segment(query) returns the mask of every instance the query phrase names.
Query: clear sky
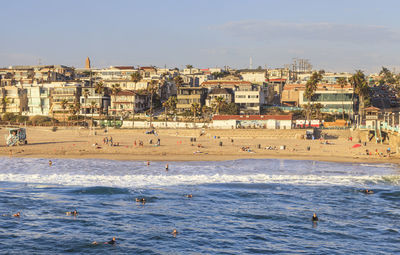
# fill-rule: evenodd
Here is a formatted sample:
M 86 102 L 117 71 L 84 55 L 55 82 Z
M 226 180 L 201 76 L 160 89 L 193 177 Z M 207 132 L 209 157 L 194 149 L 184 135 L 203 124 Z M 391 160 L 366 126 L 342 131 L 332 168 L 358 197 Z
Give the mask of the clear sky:
M 236 68 L 248 68 L 249 58 L 253 58 L 253 66 L 279 67 L 292 61 L 295 57 L 309 59 L 316 69 L 353 72 L 356 68 L 369 72 L 377 72 L 383 65 L 400 72 L 400 21 L 399 17 L 400 1 L 396 0 L 217 0 L 151 0 L 131 1 L 73 0 L 65 1 L 43 0 L 20 0 L 16 1 L 2 1 L 1 8 L 0 66 L 39 64 L 61 64 L 83 68 L 85 57 L 90 56 L 93 67 L 104 67 L 112 65 L 151 65 L 183 68 L 187 63 L 197 67 L 222 67 L 226 65 Z

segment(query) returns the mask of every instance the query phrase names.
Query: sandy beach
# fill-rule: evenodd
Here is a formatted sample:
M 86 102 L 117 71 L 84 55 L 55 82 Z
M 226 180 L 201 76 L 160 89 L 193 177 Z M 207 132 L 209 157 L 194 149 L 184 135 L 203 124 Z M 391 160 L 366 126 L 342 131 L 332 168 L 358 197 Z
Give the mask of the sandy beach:
M 300 138 L 305 130 L 258 130 L 254 129 L 226 130 L 211 130 L 185 129 L 176 130 L 172 129 L 164 130 L 156 130 L 157 135 L 145 133 L 149 130 L 139 129 L 109 129 L 107 133 L 103 130 L 90 131 L 86 129 L 72 128 L 60 128 L 54 133 L 50 127 L 27 127 L 28 144 L 22 146 L 6 147 L 4 137 L 0 148 L 0 155 L 15 157 L 52 158 L 93 158 L 118 160 L 171 161 L 214 161 L 250 158 L 273 158 L 303 160 L 313 160 L 339 162 L 365 162 L 396 163 L 400 161 L 396 153 L 388 157 L 386 151 L 388 145 L 369 142 L 364 146 L 352 148 L 354 144 L 358 143 L 358 138 L 354 137 L 352 142 L 347 138 L 355 134 L 348 130 L 328 130 L 324 131 L 331 139 L 327 139 L 329 144 L 325 144 L 325 140 L 305 140 Z M 112 137 L 114 146 L 104 143 L 104 137 Z M 7 136 L 7 128 L 1 128 L 0 133 L 3 137 Z M 372 155 L 366 155 L 365 149 L 372 151 Z M 386 156 L 376 155 L 376 150 Z M 155 145 L 160 138 L 160 146 Z M 140 141 L 144 143 L 140 147 Z M 284 145 L 285 149 L 280 148 Z

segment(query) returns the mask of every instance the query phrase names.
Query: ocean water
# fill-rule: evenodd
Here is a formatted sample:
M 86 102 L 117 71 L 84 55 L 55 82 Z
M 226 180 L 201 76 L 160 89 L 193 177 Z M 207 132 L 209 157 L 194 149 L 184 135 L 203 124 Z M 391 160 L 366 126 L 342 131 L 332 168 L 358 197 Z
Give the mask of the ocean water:
M 169 162 L 169 172 L 164 171 L 165 162 L 152 162 L 148 167 L 145 162 L 131 161 L 54 159 L 51 168 L 47 159 L 0 158 L 0 254 L 400 254 L 400 172 L 398 166 L 389 164 L 360 164 L 266 159 L 262 160 L 241 160 L 218 162 Z M 92 245 L 93 240 L 102 243 L 110 240 L 114 235 L 117 239 L 117 245 Z M 311 223 L 311 216 L 315 211 L 320 220 L 317 224 Z M 147 203 L 143 204 L 135 202 L 136 197 L 146 197 Z M 369 196 L 359 191 L 365 188 L 376 191 Z M 75 209 L 80 213 L 77 217 L 64 214 Z M 9 215 L 21 211 L 21 217 L 17 218 Z M 178 229 L 176 237 L 171 234 L 172 229 Z M 193 198 L 186 198 L 186 194 L 192 194 Z

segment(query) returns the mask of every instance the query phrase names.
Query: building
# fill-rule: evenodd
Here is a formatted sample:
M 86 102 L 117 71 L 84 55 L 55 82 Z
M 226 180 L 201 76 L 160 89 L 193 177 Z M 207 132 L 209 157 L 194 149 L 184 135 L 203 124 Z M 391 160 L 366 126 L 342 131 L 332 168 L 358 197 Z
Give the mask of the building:
M 0 88 L 1 112 L 4 113 L 10 113 L 21 114 L 28 111 L 28 103 L 26 91 L 25 89 L 12 86 L 5 86 L 7 87 L 2 87 Z
M 122 117 L 127 118 L 131 116 L 136 113 L 144 112 L 146 110 L 150 108 L 150 96 L 148 93 L 128 90 L 124 90 L 119 92 L 115 95 L 111 96 L 111 106 L 108 111 L 109 111 L 109 115 Z
M 103 114 L 107 114 L 110 104 L 110 98 L 107 87 L 104 89 L 102 93 L 96 93 L 96 89 L 94 88 L 84 88 L 80 97 L 80 114 L 83 115 L 99 116 Z
M 79 101 L 81 94 L 81 89 L 80 84 L 75 84 L 75 85 L 55 87 L 50 88 L 50 107 L 49 112 L 53 118 L 60 120 L 66 121 L 69 117 L 73 115 L 70 109 L 70 105 L 76 105 Z M 64 107 L 63 106 L 63 102 L 66 103 Z
M 197 103 L 200 107 L 204 105 L 207 94 L 207 89 L 202 87 L 185 87 L 183 86 L 178 89 L 177 94 L 177 105 L 176 107 L 178 112 L 190 111 L 192 104 Z
M 211 107 L 215 104 L 216 100 L 218 97 L 222 97 L 227 104 L 234 102 L 234 94 L 232 90 L 233 89 L 225 88 L 214 88 L 209 92 L 207 97 L 205 103 L 206 106 Z
M 40 86 L 35 86 L 31 85 L 30 87 L 26 87 L 28 103 L 28 113 L 26 113 L 30 116 L 41 115 L 47 116 L 49 115 L 50 105 L 50 90 L 48 87 Z
M 243 80 L 246 81 L 253 83 L 253 84 L 257 84 L 261 85 L 267 81 L 266 77 L 267 73 L 267 70 L 259 69 L 247 69 L 243 70 L 240 70 L 239 72 Z
M 265 100 L 263 89 L 260 88 L 262 87 L 257 85 L 253 85 L 249 87 L 243 87 L 239 90 L 234 91 L 234 101 L 239 107 L 240 114 L 259 114 L 261 113 L 261 109 L 264 104 L 264 98 Z
M 291 129 L 292 125 L 292 115 L 291 114 L 287 115 L 215 115 L 212 119 L 213 127 L 216 128 L 226 129 L 245 128 L 254 128 L 277 129 Z

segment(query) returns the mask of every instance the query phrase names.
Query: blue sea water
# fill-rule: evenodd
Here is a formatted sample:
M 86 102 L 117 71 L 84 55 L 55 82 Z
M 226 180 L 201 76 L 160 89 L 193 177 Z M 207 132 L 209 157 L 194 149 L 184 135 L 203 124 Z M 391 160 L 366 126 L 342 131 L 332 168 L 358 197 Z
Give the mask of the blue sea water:
M 54 159 L 51 168 L 46 159 L 0 158 L 0 215 L 0 254 L 7 254 L 400 254 L 400 178 L 398 166 L 389 164 L 359 164 L 265 159 L 261 160 L 241 160 L 217 162 L 169 162 L 169 172 L 164 171 L 165 162 L 152 162 L 148 167 L 145 162 L 131 161 Z M 102 243 L 110 240 L 114 235 L 117 239 L 117 245 L 92 245 L 93 240 Z M 311 223 L 311 216 L 315 211 L 320 220 L 317 224 Z M 64 213 L 76 209 L 79 213 L 78 217 L 68 216 Z M 147 203 L 143 204 L 135 202 L 136 197 L 146 197 Z M 369 196 L 359 191 L 365 188 L 376 191 Z M 18 211 L 22 212 L 19 218 L 9 216 Z M 175 238 L 171 233 L 176 228 L 179 233 Z M 186 194 L 193 194 L 193 198 L 186 198 Z

